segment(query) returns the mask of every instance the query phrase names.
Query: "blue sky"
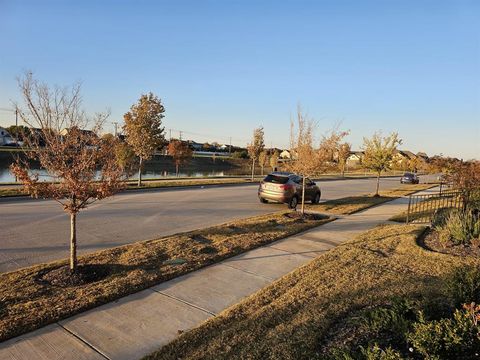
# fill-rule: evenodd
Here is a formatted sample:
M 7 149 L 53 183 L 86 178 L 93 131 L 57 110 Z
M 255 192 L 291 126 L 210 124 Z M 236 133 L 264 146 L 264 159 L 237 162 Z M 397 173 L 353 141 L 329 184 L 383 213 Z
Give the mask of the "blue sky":
M 36 77 L 51 84 L 67 85 L 82 80 L 85 109 L 92 112 L 111 108 L 111 121 L 122 121 L 123 115 L 142 93 L 152 91 L 162 99 L 166 107 L 165 127 L 188 132 L 183 136 L 200 141 L 227 142 L 231 136 L 234 144 L 245 145 L 255 126 L 264 125 L 267 145 L 288 146 L 289 119 L 299 102 L 318 123 L 320 134 L 340 122 L 342 128 L 352 130 L 348 140 L 356 148 L 361 147 L 363 136 L 370 136 L 375 130 L 398 131 L 404 140 L 403 149 L 466 158 L 480 158 L 480 1 L 280 1 L 144 1 L 45 1 L 0 0 L 0 108 L 10 107 L 19 96 L 15 78 L 26 70 L 32 70 Z M 10 113 L 1 111 L 0 125 L 9 125 L 14 119 Z

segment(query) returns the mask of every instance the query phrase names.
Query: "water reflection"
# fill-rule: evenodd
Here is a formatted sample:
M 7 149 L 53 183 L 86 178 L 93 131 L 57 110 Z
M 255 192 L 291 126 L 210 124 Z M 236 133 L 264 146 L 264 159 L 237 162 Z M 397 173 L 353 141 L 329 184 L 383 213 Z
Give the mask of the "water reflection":
M 248 171 L 240 169 L 231 169 L 227 170 L 214 170 L 192 171 L 179 171 L 179 177 L 201 177 L 216 176 L 218 177 L 225 176 L 246 175 Z M 155 169 L 147 168 L 142 174 L 142 179 L 150 179 L 171 178 L 176 177 L 175 172 L 167 171 L 163 169 Z M 15 178 L 10 172 L 8 167 L 0 167 L 0 183 L 8 183 L 15 182 Z M 44 169 L 33 169 L 33 173 L 38 173 L 40 180 L 45 181 L 53 180 Z M 137 179 L 137 173 L 130 179 Z

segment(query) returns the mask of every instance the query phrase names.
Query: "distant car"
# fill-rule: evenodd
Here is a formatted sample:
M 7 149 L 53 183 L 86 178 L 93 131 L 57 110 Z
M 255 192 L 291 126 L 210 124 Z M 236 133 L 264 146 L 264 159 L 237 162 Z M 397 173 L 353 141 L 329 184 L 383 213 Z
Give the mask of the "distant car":
M 288 204 L 288 208 L 296 208 L 302 197 L 302 177 L 293 173 L 279 172 L 273 172 L 265 177 L 259 186 L 258 193 L 258 197 L 262 203 L 266 203 L 270 201 Z M 321 194 L 321 190 L 314 182 L 307 178 L 305 180 L 305 201 L 311 201 L 311 203 L 316 204 L 320 201 Z
M 403 184 L 417 184 L 419 183 L 419 179 L 417 175 L 413 173 L 405 173 L 402 177 L 400 181 Z
M 5 144 L 2 146 L 11 147 L 21 147 L 22 145 L 20 143 L 10 142 Z

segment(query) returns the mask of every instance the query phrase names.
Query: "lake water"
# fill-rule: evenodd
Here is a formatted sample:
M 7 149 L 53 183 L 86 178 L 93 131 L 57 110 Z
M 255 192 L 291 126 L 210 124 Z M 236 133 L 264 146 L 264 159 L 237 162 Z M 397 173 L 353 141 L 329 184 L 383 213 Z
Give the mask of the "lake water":
M 245 175 L 243 174 L 237 174 L 236 171 L 203 171 L 185 172 L 179 171 L 179 177 L 219 177 L 224 176 Z M 175 173 L 159 170 L 158 171 L 152 170 L 147 170 L 142 173 L 142 179 L 152 178 L 155 179 L 167 178 L 171 178 L 176 177 Z M 8 168 L 0 168 L 0 183 L 8 183 L 15 182 L 15 178 L 10 172 Z M 47 181 L 51 179 L 45 171 L 38 169 L 34 171 L 40 175 L 40 179 Z M 137 179 L 137 174 L 136 174 L 130 178 L 133 179 Z

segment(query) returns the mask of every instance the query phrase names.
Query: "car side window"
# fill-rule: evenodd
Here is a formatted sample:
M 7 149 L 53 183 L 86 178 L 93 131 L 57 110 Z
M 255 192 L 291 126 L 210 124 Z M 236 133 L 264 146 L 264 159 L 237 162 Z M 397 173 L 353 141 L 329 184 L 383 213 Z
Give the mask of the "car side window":
M 293 179 L 293 181 L 297 184 L 302 184 L 302 178 L 298 176 L 295 176 Z

